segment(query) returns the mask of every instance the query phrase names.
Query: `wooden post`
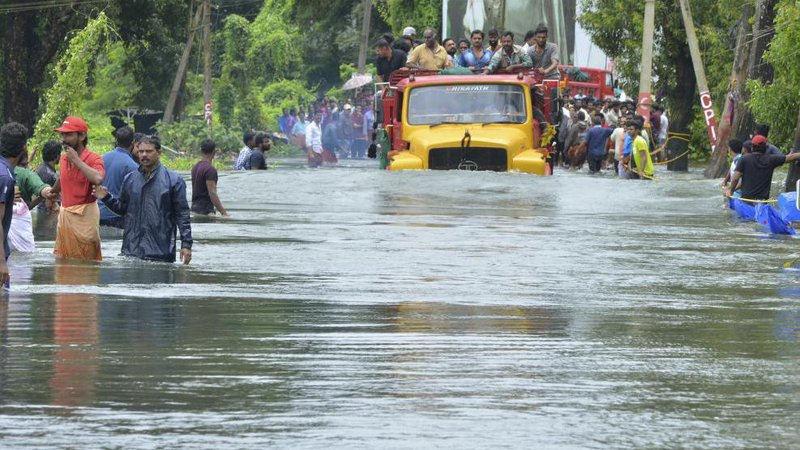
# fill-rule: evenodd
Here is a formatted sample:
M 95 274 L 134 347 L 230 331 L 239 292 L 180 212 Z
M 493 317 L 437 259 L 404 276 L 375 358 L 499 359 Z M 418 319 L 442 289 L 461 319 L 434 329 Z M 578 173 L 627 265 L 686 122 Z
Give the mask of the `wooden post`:
M 640 76 L 640 88 L 637 109 L 637 113 L 645 118 L 645 125 L 649 124 L 650 117 L 651 95 L 653 56 L 653 46 L 655 26 L 655 0 L 645 0 L 644 23 L 642 51 L 642 60 Z
M 739 20 L 735 48 L 735 53 L 729 85 L 720 122 L 718 135 L 719 143 L 712 153 L 704 172 L 705 178 L 717 178 L 724 177 L 729 168 L 727 157 L 727 143 L 732 137 L 736 137 L 734 123 L 735 119 L 743 105 L 741 105 L 741 92 L 745 89 L 747 77 L 747 71 L 750 52 L 750 41 L 752 33 L 752 29 L 749 21 L 753 14 L 753 7 L 749 2 L 743 5 L 741 16 Z
M 210 0 L 204 0 L 203 29 L 203 49 L 204 71 L 204 100 L 206 104 L 212 99 L 212 66 L 211 21 L 211 4 Z
M 718 143 L 717 128 L 717 122 L 707 81 L 693 22 L 690 7 L 687 0 L 679 0 L 688 43 L 697 82 L 700 99 L 701 108 L 702 108 L 709 138 L 711 143 L 712 153 L 716 148 Z
M 192 47 L 194 41 L 196 29 L 199 25 L 204 8 L 204 4 L 198 5 L 193 19 L 190 25 L 187 40 L 172 86 L 167 104 L 162 119 L 163 123 L 168 124 L 173 121 L 173 114 L 182 82 L 187 70 Z
M 365 73 L 366 60 L 369 49 L 369 34 L 371 18 L 372 0 L 364 0 L 364 12 L 362 28 L 362 37 L 361 46 L 359 50 L 358 63 L 358 73 L 361 74 Z

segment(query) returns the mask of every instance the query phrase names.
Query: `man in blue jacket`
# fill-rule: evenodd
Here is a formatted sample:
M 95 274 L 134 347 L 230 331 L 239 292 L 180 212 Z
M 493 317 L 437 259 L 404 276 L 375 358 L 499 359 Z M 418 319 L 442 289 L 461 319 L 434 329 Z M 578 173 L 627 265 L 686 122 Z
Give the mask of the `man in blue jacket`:
M 606 142 L 613 132 L 613 128 L 602 128 L 602 122 L 603 118 L 602 114 L 596 114 L 593 118 L 593 126 L 586 134 L 585 138 L 588 151 L 588 159 L 590 173 L 599 173 L 603 160 L 607 157 Z
M 95 186 L 94 196 L 102 200 L 111 211 L 123 217 L 124 226 L 122 254 L 148 260 L 175 262 L 176 244 L 176 228 L 181 236 L 180 258 L 183 264 L 189 264 L 192 257 L 192 242 L 190 216 L 190 210 L 186 196 L 186 186 L 184 180 L 176 173 L 160 165 L 161 147 L 160 140 L 156 137 L 145 136 L 140 142 L 138 148 L 140 167 L 126 176 L 122 184 L 119 197 L 111 195 L 106 186 Z
M 124 179 L 128 174 L 137 170 L 139 166 L 136 159 L 132 153 L 134 140 L 134 131 L 128 126 L 123 126 L 115 131 L 114 134 L 116 141 L 116 148 L 110 152 L 102 156 L 106 173 L 103 184 L 112 195 L 119 197 L 122 183 Z M 121 217 L 109 210 L 104 203 L 100 202 L 98 206 L 100 210 L 100 225 L 118 228 L 123 228 L 123 221 Z

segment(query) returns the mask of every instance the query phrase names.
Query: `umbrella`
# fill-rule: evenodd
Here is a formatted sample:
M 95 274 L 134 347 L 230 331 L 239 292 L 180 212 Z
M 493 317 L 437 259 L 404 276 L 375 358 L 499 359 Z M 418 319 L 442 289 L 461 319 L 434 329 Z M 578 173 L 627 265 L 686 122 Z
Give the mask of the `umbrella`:
M 350 90 L 358 88 L 368 84 L 372 82 L 372 74 L 353 74 L 350 80 L 345 83 L 342 88 L 344 90 Z

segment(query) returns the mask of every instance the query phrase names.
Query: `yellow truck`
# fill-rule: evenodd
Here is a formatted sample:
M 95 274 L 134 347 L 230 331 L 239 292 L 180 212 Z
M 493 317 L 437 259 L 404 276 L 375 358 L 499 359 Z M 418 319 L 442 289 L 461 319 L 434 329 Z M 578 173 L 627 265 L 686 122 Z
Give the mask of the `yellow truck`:
M 540 175 L 552 175 L 550 159 L 554 129 L 546 120 L 553 110 L 557 110 L 557 81 L 550 87 L 537 72 L 528 69 L 514 73 L 483 75 L 440 75 L 433 72 L 396 71 L 382 94 L 383 122 L 388 148 L 386 170 L 476 170 L 524 172 Z

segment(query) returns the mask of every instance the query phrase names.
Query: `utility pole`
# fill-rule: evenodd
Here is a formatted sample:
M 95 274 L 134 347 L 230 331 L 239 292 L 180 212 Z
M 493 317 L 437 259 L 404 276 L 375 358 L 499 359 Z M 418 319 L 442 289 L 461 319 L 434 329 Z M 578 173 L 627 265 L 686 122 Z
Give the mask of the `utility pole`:
M 717 127 L 717 122 L 707 82 L 694 26 L 690 7 L 687 0 L 679 0 L 685 29 L 690 52 L 698 86 L 701 108 L 702 108 L 709 138 L 711 143 L 712 153 L 715 151 L 718 144 Z
M 208 126 L 212 126 L 213 122 L 212 82 L 212 59 L 211 36 L 211 0 L 204 0 L 203 29 L 203 49 L 204 71 L 204 117 Z
M 729 168 L 727 157 L 727 143 L 731 135 L 735 137 L 735 118 L 742 114 L 742 92 L 746 89 L 747 73 L 750 51 L 750 41 L 752 37 L 752 28 L 749 21 L 753 15 L 753 4 L 745 3 L 742 8 L 742 13 L 737 25 L 737 33 L 734 57 L 727 95 L 724 101 L 723 111 L 719 125 L 718 136 L 718 144 L 712 153 L 704 173 L 705 178 L 718 178 L 723 177 Z
M 655 27 L 655 0 L 645 0 L 644 22 L 642 52 L 642 59 L 640 77 L 640 89 L 637 108 L 637 113 L 645 118 L 645 124 L 649 124 L 650 117 L 651 95 L 653 56 L 653 47 Z
M 200 4 L 197 8 L 194 17 L 189 26 L 189 31 L 186 44 L 184 48 L 177 72 L 174 79 L 167 104 L 162 119 L 162 123 L 167 124 L 172 123 L 173 119 L 173 114 L 182 82 L 187 70 L 192 47 L 195 38 L 195 34 L 200 22 L 204 8 L 204 4 Z
M 212 60 L 211 37 L 211 0 L 204 0 L 203 5 L 204 12 L 203 17 L 203 49 L 204 71 L 204 91 L 203 89 L 205 103 L 208 103 L 212 97 Z
M 358 58 L 358 73 L 362 74 L 365 73 L 366 60 L 369 47 L 369 34 L 371 18 L 372 0 L 364 0 L 364 14 L 362 28 L 362 40 Z

